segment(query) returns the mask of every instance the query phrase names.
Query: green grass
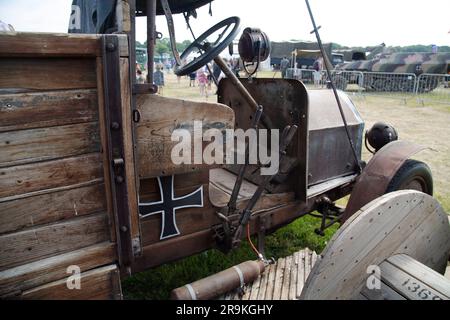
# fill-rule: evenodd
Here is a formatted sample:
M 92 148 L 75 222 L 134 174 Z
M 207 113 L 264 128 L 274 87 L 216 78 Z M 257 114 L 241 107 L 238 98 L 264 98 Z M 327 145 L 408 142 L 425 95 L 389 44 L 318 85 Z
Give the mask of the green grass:
M 256 257 L 247 242 L 243 242 L 241 248 L 226 255 L 214 249 L 171 263 L 137 274 L 127 279 L 122 283 L 124 295 L 126 299 L 168 299 L 171 291 L 173 289 L 218 272 L 247 260 L 255 260 Z M 327 242 L 332 236 L 337 229 L 336 225 L 327 230 L 324 237 L 319 236 L 314 233 L 314 229 L 320 226 L 320 220 L 310 216 L 305 216 L 278 230 L 266 238 L 266 256 L 276 258 L 288 256 L 299 250 L 307 247 L 320 253 L 325 247 Z

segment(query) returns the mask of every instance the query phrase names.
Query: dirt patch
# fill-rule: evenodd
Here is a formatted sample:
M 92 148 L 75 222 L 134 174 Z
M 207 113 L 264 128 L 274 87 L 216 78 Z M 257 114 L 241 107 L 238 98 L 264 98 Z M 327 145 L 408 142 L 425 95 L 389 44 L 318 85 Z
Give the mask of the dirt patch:
M 449 169 L 450 153 L 450 112 L 443 111 L 439 106 L 417 106 L 410 103 L 406 104 L 402 101 L 393 99 L 378 97 L 354 97 L 354 101 L 366 124 L 366 129 L 369 129 L 376 121 L 384 121 L 391 124 L 397 129 L 400 139 L 411 141 L 430 148 L 413 157 L 428 164 L 432 170 L 434 182 L 434 196 L 440 201 L 447 213 L 450 213 L 450 173 Z M 370 158 L 370 154 L 364 150 L 363 156 L 366 160 Z

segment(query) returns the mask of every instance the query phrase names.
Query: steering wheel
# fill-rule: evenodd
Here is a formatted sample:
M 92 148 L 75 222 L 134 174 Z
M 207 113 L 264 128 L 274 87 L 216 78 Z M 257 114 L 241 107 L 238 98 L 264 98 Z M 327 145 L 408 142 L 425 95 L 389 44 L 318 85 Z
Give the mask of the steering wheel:
M 174 72 L 178 76 L 187 75 L 197 70 L 211 61 L 223 51 L 235 38 L 239 30 L 240 18 L 236 17 L 230 17 L 218 23 L 206 31 L 187 47 L 180 57 L 181 61 L 187 58 L 192 53 L 196 53 L 201 52 L 201 55 L 188 63 L 180 66 L 176 66 Z M 219 35 L 216 41 L 212 43 L 205 41 L 208 37 L 224 27 L 226 28 Z M 231 26 L 232 28 L 231 32 L 224 38 L 225 35 Z

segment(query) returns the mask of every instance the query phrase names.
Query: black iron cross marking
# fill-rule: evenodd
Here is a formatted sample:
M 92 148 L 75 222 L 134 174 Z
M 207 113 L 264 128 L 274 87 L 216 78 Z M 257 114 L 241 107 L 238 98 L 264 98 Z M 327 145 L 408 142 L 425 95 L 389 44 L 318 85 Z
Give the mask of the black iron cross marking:
M 174 176 L 170 176 L 166 177 L 157 177 L 161 196 L 161 201 L 146 203 L 139 203 L 139 211 L 141 218 L 142 218 L 161 213 L 162 215 L 162 225 L 160 239 L 161 240 L 173 237 L 180 234 L 176 222 L 176 210 L 178 209 L 196 207 L 203 207 L 203 186 L 191 193 L 182 197 L 176 198 L 174 194 Z

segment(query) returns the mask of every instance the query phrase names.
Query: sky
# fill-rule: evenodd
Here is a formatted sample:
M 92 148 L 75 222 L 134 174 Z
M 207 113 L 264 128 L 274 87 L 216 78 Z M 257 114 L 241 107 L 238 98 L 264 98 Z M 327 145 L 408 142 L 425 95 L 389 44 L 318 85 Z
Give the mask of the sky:
M 348 46 L 370 46 L 385 43 L 390 46 L 421 44 L 428 45 L 450 45 L 450 0 L 309 0 L 317 23 L 322 27 L 320 31 L 323 42 L 333 42 Z M 213 17 L 208 16 L 209 6 L 198 9 L 198 19 L 191 18 L 191 24 L 197 36 L 218 22 L 235 14 L 241 18 L 241 28 L 250 27 L 257 27 L 266 32 L 272 41 L 299 40 L 315 41 L 314 36 L 310 34 L 312 27 L 304 0 L 215 0 L 212 4 Z M 70 13 L 71 0 L 0 0 L 0 20 L 13 25 L 17 31 L 50 32 L 66 32 Z M 178 42 L 188 39 L 192 40 L 182 16 L 176 14 L 175 21 Z M 137 40 L 144 42 L 146 38 L 146 18 L 137 18 Z M 163 33 L 163 37 L 168 37 L 165 17 L 157 17 L 157 30 Z

